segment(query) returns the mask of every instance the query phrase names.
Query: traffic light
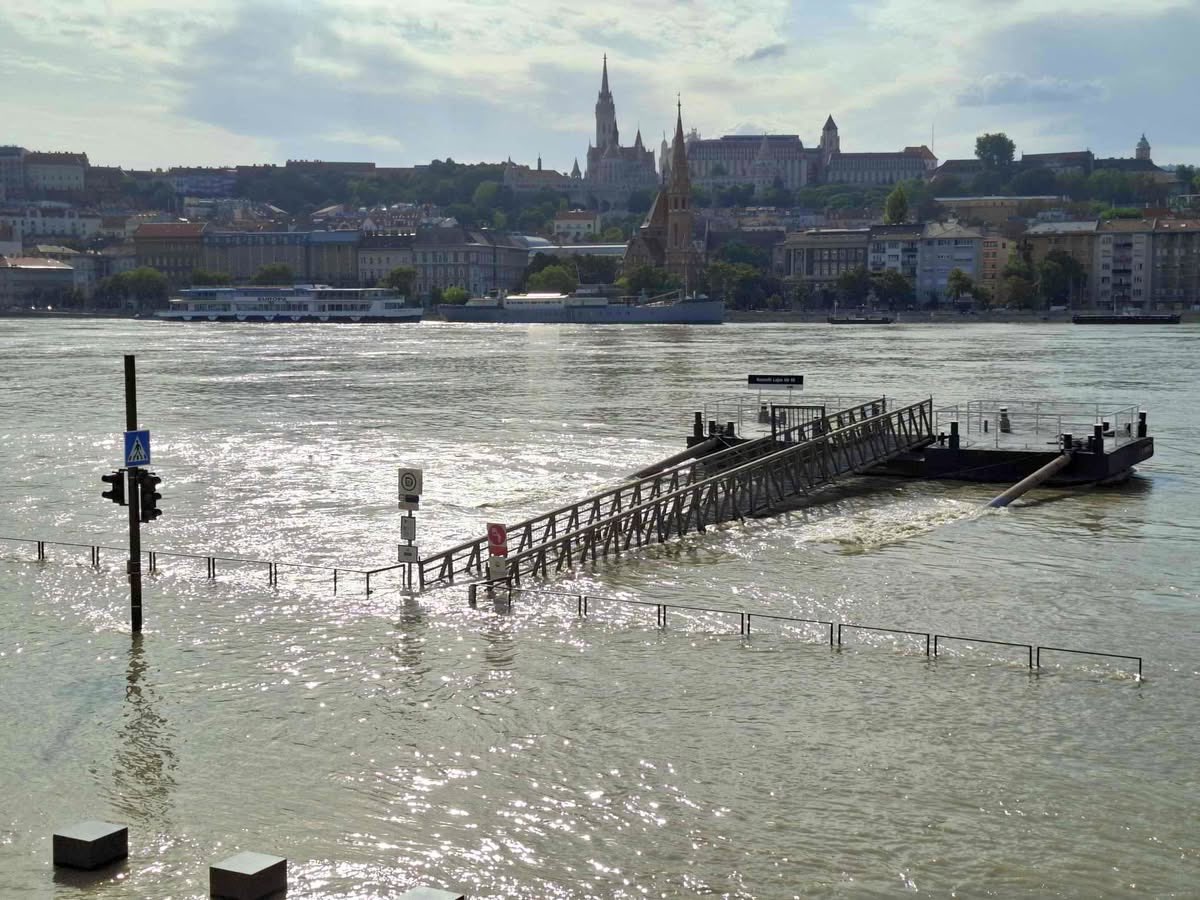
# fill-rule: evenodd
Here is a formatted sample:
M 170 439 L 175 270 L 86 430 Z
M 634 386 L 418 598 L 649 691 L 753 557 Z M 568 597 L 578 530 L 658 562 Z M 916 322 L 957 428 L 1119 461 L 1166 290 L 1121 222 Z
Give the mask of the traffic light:
M 157 506 L 157 502 L 163 497 L 156 489 L 163 479 L 150 472 L 142 472 L 139 484 L 140 498 L 140 520 L 144 523 L 151 522 L 163 513 Z
M 101 476 L 102 482 L 111 485 L 110 489 L 102 492 L 102 497 L 120 505 L 126 506 L 125 469 L 120 469 L 109 475 Z

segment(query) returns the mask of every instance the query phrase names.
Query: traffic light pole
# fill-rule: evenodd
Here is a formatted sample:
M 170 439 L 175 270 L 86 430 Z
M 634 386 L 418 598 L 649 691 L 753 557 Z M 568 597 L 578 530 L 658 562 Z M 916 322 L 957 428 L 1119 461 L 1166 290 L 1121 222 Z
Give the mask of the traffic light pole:
M 130 587 L 132 632 L 140 633 L 142 629 L 142 596 L 140 534 L 140 492 L 141 468 L 130 466 L 128 472 L 127 493 L 130 531 L 129 540 L 129 559 L 127 565 Z M 135 367 L 135 355 L 124 355 L 124 368 L 126 412 L 126 430 L 133 431 L 138 430 Z

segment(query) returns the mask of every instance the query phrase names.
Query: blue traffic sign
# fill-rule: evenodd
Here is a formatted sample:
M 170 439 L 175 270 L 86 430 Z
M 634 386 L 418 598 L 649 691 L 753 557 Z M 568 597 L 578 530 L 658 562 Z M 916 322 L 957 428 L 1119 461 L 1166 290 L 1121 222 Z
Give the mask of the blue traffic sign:
M 125 431 L 124 452 L 124 467 L 144 467 L 150 465 L 151 461 L 150 432 L 147 430 Z

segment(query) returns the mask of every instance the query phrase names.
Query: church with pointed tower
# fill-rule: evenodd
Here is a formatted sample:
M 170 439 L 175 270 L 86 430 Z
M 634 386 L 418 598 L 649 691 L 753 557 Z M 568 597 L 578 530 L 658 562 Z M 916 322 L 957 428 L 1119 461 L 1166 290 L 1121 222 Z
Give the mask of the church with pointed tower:
M 663 182 L 645 220 L 627 246 L 622 266 L 626 273 L 640 266 L 661 267 L 682 280 L 686 290 L 695 290 L 703 263 L 693 241 L 693 216 L 691 208 L 691 184 L 686 146 L 682 123 L 681 105 L 677 105 L 677 123 Z
M 657 179 L 654 152 L 645 148 L 639 128 L 632 146 L 621 146 L 613 94 L 610 89 L 606 54 L 602 64 L 602 81 L 595 108 L 596 130 L 595 146 L 589 143 L 586 158 L 586 168 L 583 179 L 588 189 L 597 199 L 623 206 L 631 190 L 652 189 L 657 186 Z

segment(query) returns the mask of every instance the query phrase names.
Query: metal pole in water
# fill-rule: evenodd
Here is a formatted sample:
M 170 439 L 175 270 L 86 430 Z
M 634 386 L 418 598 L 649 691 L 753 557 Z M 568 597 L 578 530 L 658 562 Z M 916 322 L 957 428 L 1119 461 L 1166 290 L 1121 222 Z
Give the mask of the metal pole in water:
M 142 632 L 142 591 L 140 537 L 140 492 L 141 470 L 138 466 L 128 467 L 127 478 L 127 498 L 129 514 L 129 556 L 127 567 L 130 585 L 131 615 L 131 626 L 134 633 Z M 136 387 L 135 356 L 127 353 L 124 357 L 125 402 L 126 408 L 126 431 L 138 430 Z
M 996 508 L 1005 507 L 1028 491 L 1040 485 L 1071 462 L 1073 454 L 1069 451 L 1065 451 L 1055 458 L 993 499 L 986 506 Z

